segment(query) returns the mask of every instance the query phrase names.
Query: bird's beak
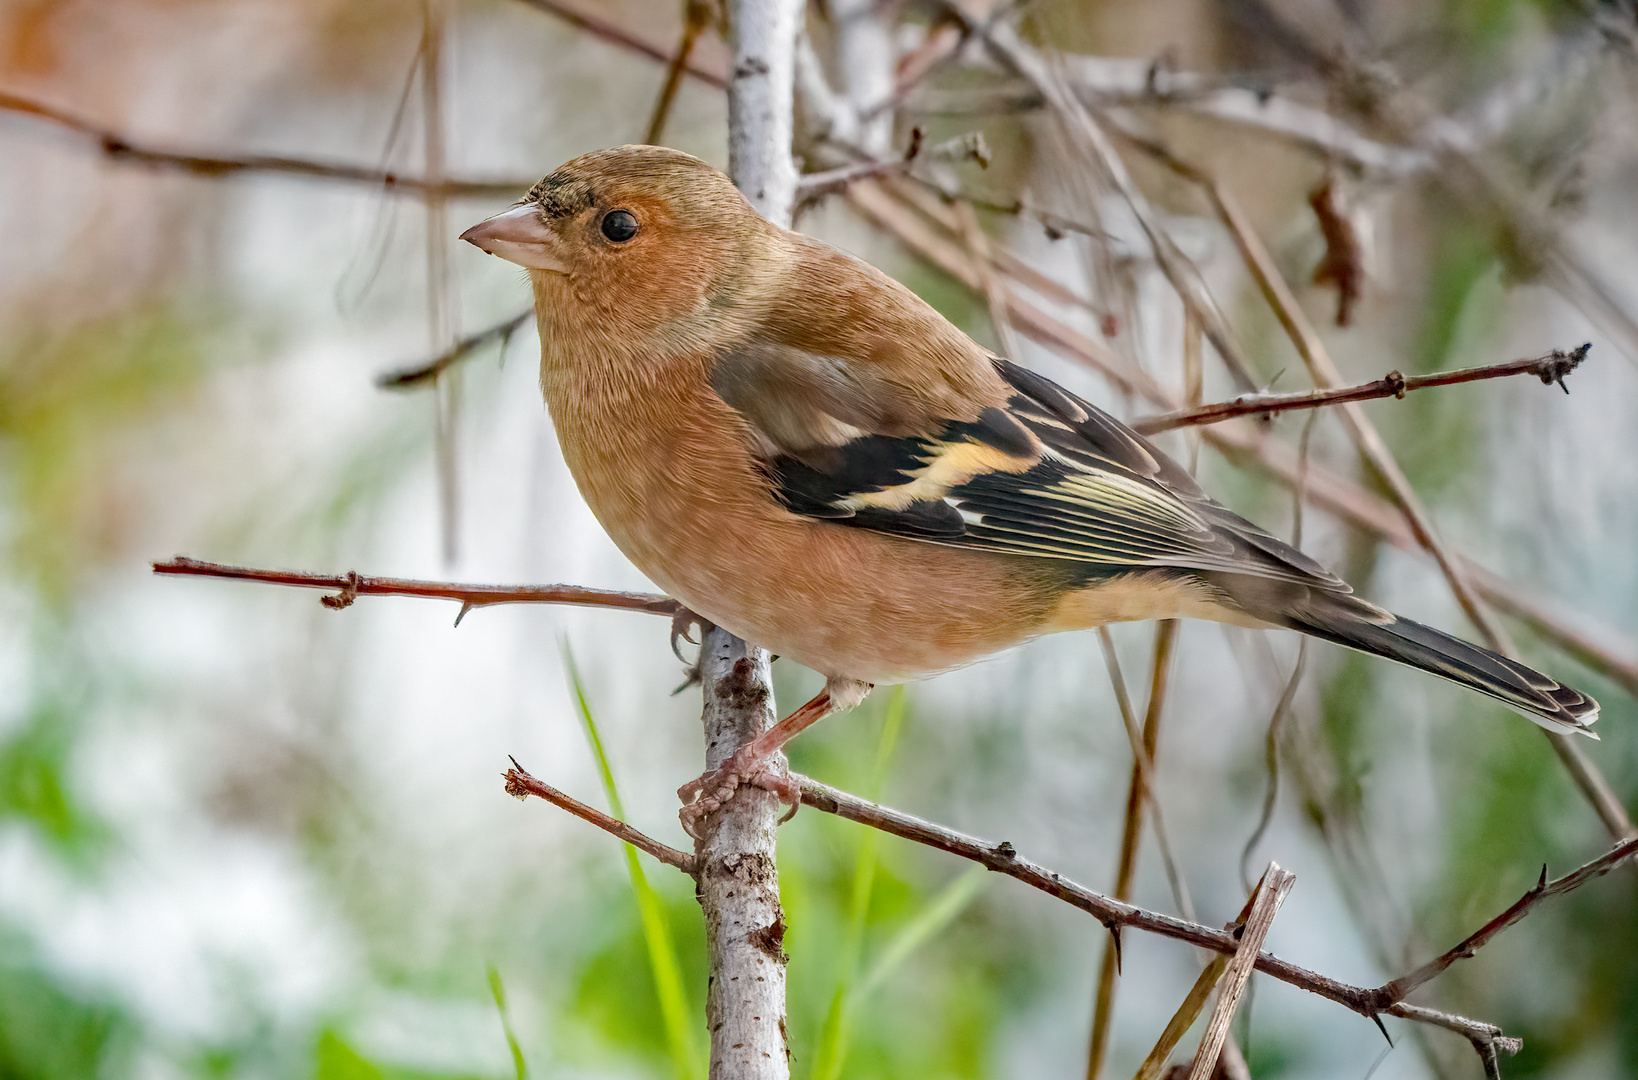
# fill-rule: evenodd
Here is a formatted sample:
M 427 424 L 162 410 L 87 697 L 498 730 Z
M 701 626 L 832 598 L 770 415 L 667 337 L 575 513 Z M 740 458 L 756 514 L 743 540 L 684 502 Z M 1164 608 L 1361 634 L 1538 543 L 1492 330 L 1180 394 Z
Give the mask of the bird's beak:
M 466 230 L 459 237 L 486 252 L 525 267 L 567 274 L 570 268 L 556 250 L 558 238 L 542 221 L 538 207 L 532 203 L 525 203 L 503 213 L 493 216 Z

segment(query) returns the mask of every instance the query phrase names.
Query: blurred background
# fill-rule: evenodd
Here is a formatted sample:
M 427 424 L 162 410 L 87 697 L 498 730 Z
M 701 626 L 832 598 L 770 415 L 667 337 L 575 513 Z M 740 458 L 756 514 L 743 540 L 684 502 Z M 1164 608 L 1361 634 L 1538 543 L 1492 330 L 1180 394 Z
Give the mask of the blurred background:
M 689 17 L 701 28 L 663 125 L 663 141 L 725 166 L 724 50 L 717 13 L 667 0 L 0 0 L 0 1077 L 696 1077 L 704 1074 L 702 938 L 689 880 L 646 859 L 636 888 L 619 844 L 559 811 L 502 794 L 508 754 L 546 782 L 607 807 L 584 719 L 594 720 L 631 823 L 680 847 L 673 790 L 701 770 L 697 692 L 680 693 L 664 620 L 622 612 L 516 605 L 456 616 L 453 604 L 383 597 L 331 612 L 310 591 L 151 575 L 149 562 L 178 554 L 258 566 L 477 581 L 652 589 L 607 541 L 573 490 L 537 395 L 533 325 L 488 339 L 434 381 L 384 390 L 376 380 L 516 316 L 529 302 L 522 272 L 453 240 L 569 156 L 646 136 Z M 974 335 L 1128 419 L 1198 397 L 1313 386 L 1214 203 L 1162 155 L 1210 174 L 1261 239 L 1349 382 L 1512 359 L 1594 343 L 1567 396 L 1527 376 L 1421 392 L 1364 406 L 1450 547 L 1478 565 L 1524 658 L 1603 701 L 1602 741 L 1580 746 L 1629 813 L 1638 807 L 1638 367 L 1638 130 L 1631 7 L 1557 0 L 1053 0 L 963 9 L 1016 30 L 1111 126 L 1143 219 L 1040 98 L 935 4 L 827 0 L 809 8 L 797 152 L 809 171 L 902 154 L 919 126 L 927 148 L 907 170 L 811 201 L 798 227 L 877 262 Z M 1299 875 L 1267 946 L 1302 966 L 1366 987 L 1405 973 L 1502 911 L 1548 867 L 1560 874 L 1606 850 L 1612 835 L 1536 728 L 1491 702 L 1416 673 L 1316 643 L 1287 710 L 1276 710 L 1298 654 L 1295 638 L 1189 623 L 1176 635 L 1161 713 L 1156 780 L 1174 876 L 1147 825 L 1137 843 L 1133 902 L 1222 925 L 1271 858 Z M 806 810 L 781 831 L 794 1076 L 1081 1077 L 1108 934 L 1068 906 L 948 857 Z M 792 766 L 816 778 L 996 841 L 1091 887 L 1114 888 L 1133 760 L 1097 634 L 1064 635 L 872 701 L 798 739 Z M 1628 867 L 1542 907 L 1412 1000 L 1500 1025 L 1524 1044 L 1505 1076 L 1638 1076 L 1638 876 Z M 1310 463 L 1303 546 L 1378 603 L 1473 638 L 1477 633 L 1335 415 L 1294 414 L 1161 441 L 1236 510 L 1289 537 L 1298 454 Z M 1460 1036 L 1388 1019 L 1391 1047 L 1368 1019 L 1261 978 L 1235 1030 L 1255 1077 L 1480 1077 L 1480 1060 Z M 1200 969 L 1188 947 L 1128 932 L 1102 1074 L 1131 1075 Z M 1155 626 L 1114 627 L 1113 649 L 1141 722 L 1154 680 Z M 817 690 L 818 675 L 779 663 L 776 688 L 787 709 Z M 1179 280 L 1207 299 L 1204 358 L 1179 300 Z M 460 181 L 429 196 L 379 174 Z M 946 140 L 981 133 L 988 167 Z

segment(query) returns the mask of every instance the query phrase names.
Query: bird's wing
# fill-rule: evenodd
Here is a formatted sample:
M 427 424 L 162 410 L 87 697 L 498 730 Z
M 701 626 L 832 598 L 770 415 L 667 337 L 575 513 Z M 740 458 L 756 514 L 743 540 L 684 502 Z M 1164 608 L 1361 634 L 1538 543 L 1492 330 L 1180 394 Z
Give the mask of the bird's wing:
M 967 420 L 928 415 L 925 402 L 903 392 L 873 365 L 817 354 L 791 345 L 763 343 L 730 350 L 719 359 L 712 385 L 748 422 L 775 495 L 793 513 L 927 542 L 1111 567 L 1170 567 L 1248 575 L 1346 593 L 1348 586 L 1305 555 L 1209 499 L 1187 473 L 1124 424 L 1041 376 L 1003 360 L 990 358 L 999 388 L 989 406 L 970 401 Z

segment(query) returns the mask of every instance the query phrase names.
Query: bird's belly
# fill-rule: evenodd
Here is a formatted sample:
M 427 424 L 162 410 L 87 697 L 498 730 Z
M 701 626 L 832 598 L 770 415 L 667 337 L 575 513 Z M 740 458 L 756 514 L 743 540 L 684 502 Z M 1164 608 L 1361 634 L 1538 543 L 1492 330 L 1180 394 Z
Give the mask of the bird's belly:
M 748 641 L 824 674 L 880 684 L 906 681 L 968 664 L 1041 633 L 1054 604 L 1029 562 L 896 538 L 851 527 L 807 520 L 772 509 L 759 522 L 700 523 L 686 549 L 674 546 L 682 522 L 650 520 L 613 537 L 636 565 L 660 587 L 694 611 Z

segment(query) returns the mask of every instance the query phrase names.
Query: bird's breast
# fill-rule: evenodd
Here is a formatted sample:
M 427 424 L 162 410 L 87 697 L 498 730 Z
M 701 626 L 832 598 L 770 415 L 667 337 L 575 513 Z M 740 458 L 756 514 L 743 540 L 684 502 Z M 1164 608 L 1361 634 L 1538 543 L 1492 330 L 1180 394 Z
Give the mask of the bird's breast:
M 791 514 L 776 500 L 755 456 L 742 420 L 704 382 L 679 379 L 638 389 L 584 382 L 547 370 L 542 384 L 568 467 L 591 510 L 622 552 L 660 588 L 701 615 L 746 639 L 825 674 L 879 683 L 903 681 L 975 661 L 1042 632 L 1057 599 L 1035 561 L 913 541 Z

